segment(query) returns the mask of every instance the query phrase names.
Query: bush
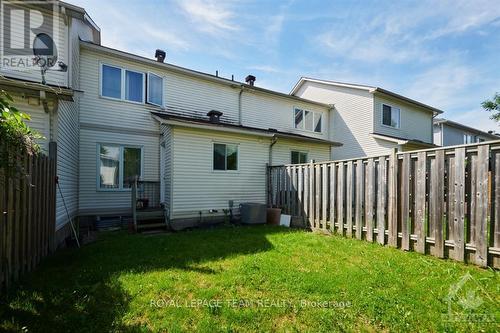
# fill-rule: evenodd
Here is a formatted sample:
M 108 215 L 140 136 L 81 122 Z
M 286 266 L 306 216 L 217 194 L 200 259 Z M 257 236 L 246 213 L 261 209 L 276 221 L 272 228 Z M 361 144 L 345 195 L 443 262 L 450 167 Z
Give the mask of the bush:
M 7 170 L 7 172 L 20 172 L 21 168 L 18 162 L 18 158 L 24 155 L 35 155 L 40 153 L 40 147 L 35 140 L 43 138 L 39 133 L 29 128 L 25 121 L 30 120 L 30 116 L 20 111 L 12 105 L 13 99 L 8 93 L 2 90 L 0 94 L 0 168 Z

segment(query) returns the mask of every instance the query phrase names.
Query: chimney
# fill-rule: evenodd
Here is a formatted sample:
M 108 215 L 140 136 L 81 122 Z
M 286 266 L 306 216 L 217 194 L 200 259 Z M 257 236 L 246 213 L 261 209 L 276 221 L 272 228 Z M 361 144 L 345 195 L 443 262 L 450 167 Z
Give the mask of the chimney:
M 253 86 L 254 86 L 254 85 L 256 78 L 256 77 L 252 75 L 248 75 L 245 79 L 245 81 L 248 85 Z
M 212 123 L 220 123 L 220 117 L 224 114 L 221 112 L 216 110 L 212 110 L 208 112 L 207 115 L 209 117 L 209 121 Z
M 158 62 L 163 63 L 166 57 L 166 52 L 160 49 L 157 49 L 155 53 L 155 58 L 156 58 Z

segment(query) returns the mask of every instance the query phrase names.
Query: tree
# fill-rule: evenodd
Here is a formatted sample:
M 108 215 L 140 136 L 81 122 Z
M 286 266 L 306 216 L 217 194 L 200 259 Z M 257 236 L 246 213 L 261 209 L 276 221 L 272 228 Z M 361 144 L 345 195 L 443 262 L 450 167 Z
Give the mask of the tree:
M 500 93 L 495 93 L 495 94 L 492 100 L 487 100 L 481 103 L 482 108 L 487 111 L 492 112 L 492 114 L 490 117 L 491 119 L 496 121 L 499 122 L 500 120 Z
M 25 121 L 30 121 L 30 116 L 20 111 L 12 105 L 13 99 L 9 94 L 2 90 L 0 90 L 0 168 L 4 168 L 9 172 L 20 172 L 22 169 L 18 162 L 18 158 L 26 154 L 33 155 L 40 153 L 40 147 L 35 140 L 42 138 L 39 133 L 29 128 Z

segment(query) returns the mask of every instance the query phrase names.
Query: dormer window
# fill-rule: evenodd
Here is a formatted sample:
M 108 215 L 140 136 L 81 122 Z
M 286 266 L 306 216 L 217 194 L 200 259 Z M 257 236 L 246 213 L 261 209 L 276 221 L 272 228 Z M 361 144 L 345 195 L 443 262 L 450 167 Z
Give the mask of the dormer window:
M 322 132 L 322 113 L 305 110 L 298 108 L 294 108 L 294 127 L 297 129 L 313 132 L 320 133 Z
M 400 109 L 386 104 L 382 104 L 382 124 L 386 126 L 389 126 L 395 128 L 400 128 Z

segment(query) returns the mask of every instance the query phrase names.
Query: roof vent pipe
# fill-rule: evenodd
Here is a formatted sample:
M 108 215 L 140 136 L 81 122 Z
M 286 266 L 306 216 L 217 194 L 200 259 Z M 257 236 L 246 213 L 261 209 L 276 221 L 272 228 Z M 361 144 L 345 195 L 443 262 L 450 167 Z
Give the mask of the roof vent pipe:
M 220 123 L 220 117 L 224 114 L 221 112 L 216 110 L 212 110 L 208 112 L 207 115 L 209 117 L 209 121 L 212 123 Z
M 164 63 L 164 61 L 166 57 L 166 52 L 160 49 L 157 49 L 155 53 L 155 57 L 157 60 L 157 62 Z
M 252 75 L 248 75 L 245 79 L 245 81 L 248 85 L 253 86 L 254 86 L 254 85 L 256 78 L 256 77 Z

